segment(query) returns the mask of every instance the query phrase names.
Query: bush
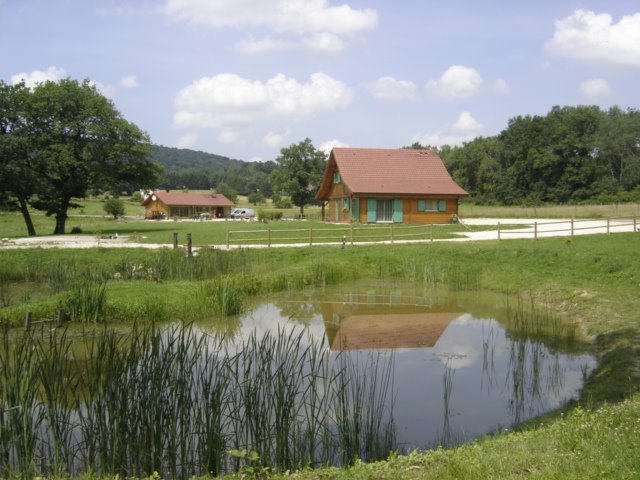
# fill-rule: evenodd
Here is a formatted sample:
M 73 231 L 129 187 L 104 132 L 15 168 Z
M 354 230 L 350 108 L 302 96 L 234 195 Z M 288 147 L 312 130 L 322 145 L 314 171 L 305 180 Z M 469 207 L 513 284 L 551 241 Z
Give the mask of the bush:
M 275 208 L 286 209 L 294 207 L 291 201 L 290 198 L 286 197 L 277 197 L 279 198 L 273 200 L 273 204 Z
M 83 232 L 82 227 L 80 226 L 74 226 L 71 230 L 71 234 L 82 234 Z
M 115 220 L 119 216 L 124 216 L 125 210 L 124 203 L 118 198 L 114 197 L 110 198 L 104 202 L 103 208 L 106 213 L 113 216 Z

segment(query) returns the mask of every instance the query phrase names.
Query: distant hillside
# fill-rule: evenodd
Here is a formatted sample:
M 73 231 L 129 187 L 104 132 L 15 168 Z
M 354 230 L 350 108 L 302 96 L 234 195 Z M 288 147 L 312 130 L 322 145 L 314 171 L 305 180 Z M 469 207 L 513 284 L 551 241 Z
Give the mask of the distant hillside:
M 179 188 L 198 189 L 213 189 L 224 183 L 240 194 L 247 194 L 257 191 L 263 192 L 267 196 L 271 194 L 271 186 L 268 179 L 269 174 L 276 166 L 275 162 L 248 162 L 210 153 L 185 149 L 172 148 L 158 145 L 152 145 L 152 160 L 164 166 L 164 176 L 159 187 L 175 189 Z
M 231 159 L 227 157 L 223 156 L 195 150 L 174 148 L 157 145 L 152 145 L 152 159 L 164 166 L 165 172 L 173 172 L 188 169 L 199 169 L 201 168 L 215 171 L 224 170 L 232 164 L 238 165 L 248 163 L 241 160 Z

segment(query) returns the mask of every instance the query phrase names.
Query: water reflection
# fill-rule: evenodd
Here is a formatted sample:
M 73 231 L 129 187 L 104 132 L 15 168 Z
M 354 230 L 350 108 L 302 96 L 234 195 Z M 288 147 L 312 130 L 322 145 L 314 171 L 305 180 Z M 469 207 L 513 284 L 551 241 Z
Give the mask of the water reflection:
M 325 290 L 285 296 L 281 299 L 259 306 L 241 320 L 240 337 L 256 329 L 266 331 L 307 328 L 312 342 L 326 340 L 333 355 L 346 355 L 356 364 L 367 355 L 394 355 L 394 418 L 398 444 L 405 449 L 428 447 L 438 444 L 451 445 L 516 424 L 549 411 L 578 396 L 585 375 L 595 367 L 595 361 L 571 334 L 561 338 L 564 327 L 555 320 L 548 327 L 521 321 L 527 313 L 520 309 L 517 320 L 504 299 L 419 292 L 409 289 L 376 287 L 347 291 Z M 302 322 L 297 323 L 299 311 Z

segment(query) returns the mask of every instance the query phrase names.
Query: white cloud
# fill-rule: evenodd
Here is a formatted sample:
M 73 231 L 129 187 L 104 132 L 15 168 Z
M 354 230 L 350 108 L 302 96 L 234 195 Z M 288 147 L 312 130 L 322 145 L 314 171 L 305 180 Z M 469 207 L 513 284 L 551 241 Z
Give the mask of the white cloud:
M 130 89 L 137 88 L 139 85 L 139 83 L 136 76 L 134 75 L 128 75 L 121 78 L 118 83 L 120 87 Z
M 238 142 L 240 135 L 237 131 L 229 130 L 227 129 L 220 132 L 216 137 L 219 142 L 229 144 Z
M 65 69 L 53 66 L 49 66 L 46 71 L 34 70 L 28 73 L 26 72 L 19 73 L 11 76 L 11 82 L 14 84 L 24 81 L 26 86 L 30 89 L 40 83 L 43 83 L 47 81 L 59 81 L 67 76 Z
M 582 82 L 578 87 L 579 93 L 588 98 L 595 98 L 607 96 L 611 94 L 610 86 L 606 80 L 601 78 L 595 78 Z
M 292 132 L 290 128 L 286 128 L 285 130 L 279 133 L 274 132 L 270 131 L 263 137 L 263 143 L 267 146 L 271 148 L 278 148 L 283 147 L 285 142 L 289 139 Z
M 249 54 L 257 54 L 275 51 L 283 52 L 299 50 L 309 50 L 322 53 L 338 53 L 343 49 L 344 43 L 337 35 L 325 32 L 307 36 L 295 41 L 288 41 L 276 39 L 269 35 L 257 40 L 250 36 L 245 40 L 239 43 L 236 48 L 239 52 Z
M 606 13 L 597 14 L 593 11 L 581 10 L 576 10 L 573 14 L 561 20 L 555 20 L 555 30 L 553 38 L 545 44 L 545 48 L 549 53 L 563 57 L 584 61 L 633 67 L 640 68 L 640 12 L 622 17 L 617 23 L 613 23 L 612 16 Z
M 181 90 L 176 96 L 175 101 L 176 110 L 174 114 L 173 126 L 183 128 L 194 128 L 209 127 L 218 128 L 232 124 L 248 124 L 260 118 L 271 115 L 292 116 L 308 115 L 321 110 L 329 110 L 344 107 L 352 101 L 352 92 L 345 84 L 323 73 L 315 73 L 311 75 L 309 83 L 301 84 L 295 79 L 279 74 L 265 82 L 243 78 L 235 74 L 226 73 L 199 79 Z
M 454 100 L 470 98 L 479 92 L 483 85 L 483 80 L 479 73 L 473 68 L 467 67 L 460 65 L 454 65 L 447 69 L 438 80 L 429 80 L 426 86 L 427 90 L 433 95 L 441 98 Z
M 95 87 L 100 93 L 106 97 L 112 98 L 115 94 L 116 90 L 112 85 L 108 84 L 103 84 L 103 83 L 92 80 L 90 80 L 89 83 L 90 85 Z
M 194 132 L 189 133 L 185 134 L 178 139 L 175 144 L 176 148 L 194 148 L 197 144 L 199 138 L 198 134 Z
M 412 100 L 416 98 L 416 86 L 413 82 L 402 80 L 397 80 L 393 77 L 389 76 L 379 78 L 375 81 L 365 85 L 365 88 L 374 98 L 382 100 Z
M 470 112 L 465 111 L 460 114 L 456 122 L 452 126 L 453 129 L 459 132 L 475 133 L 483 129 L 485 127 L 480 123 L 472 116 Z
M 295 44 L 323 52 L 333 52 L 342 50 L 342 41 L 339 37 L 352 35 L 361 31 L 376 28 L 378 23 L 378 13 L 371 9 L 355 9 L 346 4 L 333 6 L 326 0 L 237 0 L 232 2 L 225 0 L 166 0 L 160 11 L 177 21 L 204 25 L 211 28 L 268 29 L 279 34 L 291 35 L 296 39 Z M 242 43 L 239 48 L 242 52 L 255 53 L 291 48 L 293 44 L 289 41 L 275 40 L 266 38 L 256 43 L 251 40 Z
M 470 112 L 462 112 L 454 123 L 445 129 L 439 131 L 428 133 L 414 135 L 410 143 L 418 142 L 424 145 L 440 147 L 444 145 L 458 146 L 473 139 L 478 136 L 480 132 L 484 129 L 484 126 L 473 117 Z
M 331 151 L 334 147 L 348 147 L 349 145 L 336 139 L 332 139 L 321 143 L 319 148 L 318 149 L 324 152 L 325 152 L 325 154 L 329 155 Z
M 508 95 L 512 92 L 508 84 L 504 79 L 500 78 L 493 82 L 492 88 L 495 93 L 503 95 Z

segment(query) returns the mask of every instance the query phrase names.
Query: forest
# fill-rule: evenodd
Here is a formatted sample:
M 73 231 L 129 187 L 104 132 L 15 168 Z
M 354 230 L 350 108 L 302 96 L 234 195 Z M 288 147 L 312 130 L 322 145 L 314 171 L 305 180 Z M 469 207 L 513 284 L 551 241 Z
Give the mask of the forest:
M 640 201 L 640 111 L 633 109 L 624 110 L 618 107 L 603 110 L 596 106 L 555 106 L 545 115 L 518 116 L 509 120 L 507 127 L 496 136 L 479 137 L 460 146 L 434 147 L 417 143 L 404 148 L 426 148 L 438 151 L 456 182 L 470 193 L 470 201 L 480 204 L 524 205 L 629 202 Z M 249 162 L 196 151 L 163 147 L 154 145 L 151 158 L 164 166 L 164 175 L 161 186 L 167 188 L 216 189 L 220 184 L 244 195 L 259 191 L 269 198 L 273 192 L 273 172 L 280 167 L 275 161 Z

